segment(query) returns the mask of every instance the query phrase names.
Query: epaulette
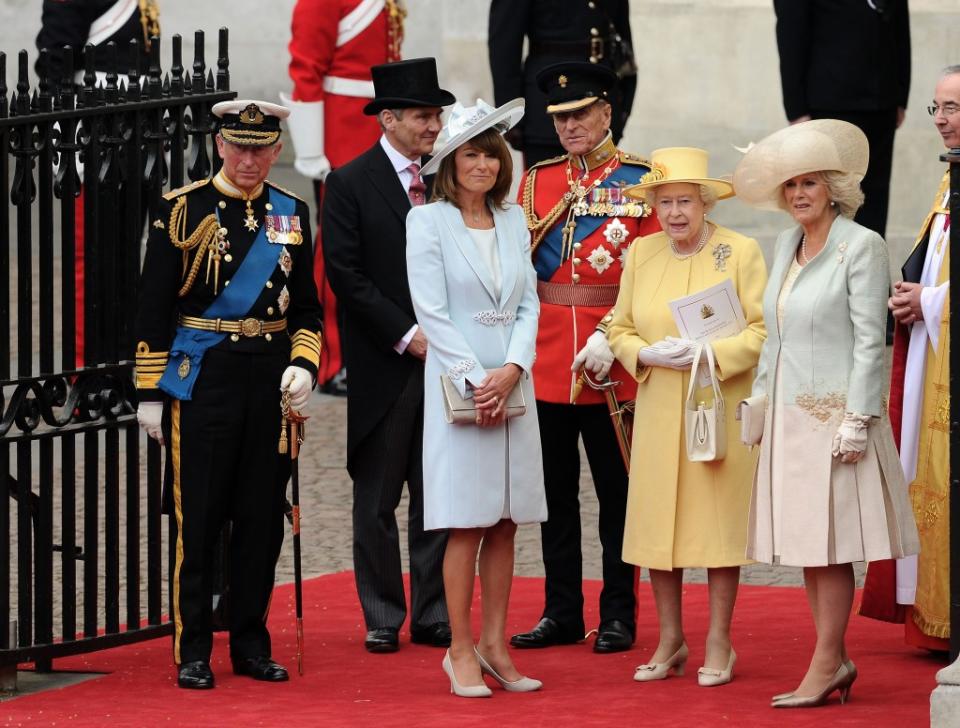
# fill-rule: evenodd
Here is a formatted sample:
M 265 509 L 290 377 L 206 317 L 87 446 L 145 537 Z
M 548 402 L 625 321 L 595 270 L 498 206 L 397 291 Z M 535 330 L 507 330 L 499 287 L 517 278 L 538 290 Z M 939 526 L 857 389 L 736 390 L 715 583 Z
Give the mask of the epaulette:
M 628 164 L 642 166 L 652 169 L 652 162 L 637 155 L 631 153 L 620 151 L 620 162 L 624 164 Z
M 267 184 L 281 192 L 297 200 L 306 204 L 306 201 L 296 193 L 288 189 L 283 187 L 268 179 L 264 181 Z
M 192 182 L 186 185 L 170 191 L 164 194 L 163 198 L 167 200 L 172 200 L 184 194 L 208 184 L 211 180 L 208 178 Z
M 569 154 L 564 154 L 556 157 L 543 160 L 532 165 L 528 168 L 528 172 L 534 169 L 551 165 L 559 163 L 568 159 Z

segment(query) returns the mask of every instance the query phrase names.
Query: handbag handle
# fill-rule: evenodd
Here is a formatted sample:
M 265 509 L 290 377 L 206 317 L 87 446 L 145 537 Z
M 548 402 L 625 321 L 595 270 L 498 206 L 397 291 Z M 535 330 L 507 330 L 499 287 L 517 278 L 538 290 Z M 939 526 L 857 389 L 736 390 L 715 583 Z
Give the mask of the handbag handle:
M 696 382 L 697 374 L 702 353 L 706 350 L 706 357 L 710 375 L 714 396 L 715 406 L 722 407 L 724 406 L 722 395 L 715 370 L 715 360 L 712 348 L 709 343 L 704 344 L 698 344 L 692 363 L 686 403 L 688 407 L 693 401 L 696 388 Z

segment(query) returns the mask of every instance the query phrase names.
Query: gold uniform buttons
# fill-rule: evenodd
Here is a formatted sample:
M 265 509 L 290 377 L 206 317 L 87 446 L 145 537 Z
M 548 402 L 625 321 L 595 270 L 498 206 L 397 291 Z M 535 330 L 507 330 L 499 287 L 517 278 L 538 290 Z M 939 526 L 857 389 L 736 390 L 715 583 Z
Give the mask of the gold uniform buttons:
M 266 203 L 265 207 L 267 211 L 271 211 L 273 208 L 272 204 L 268 202 L 269 203 Z
M 220 209 L 225 209 L 226 207 L 226 202 L 222 200 L 221 199 L 218 203 L 218 205 Z
M 575 283 L 579 282 L 580 278 L 580 275 L 576 273 L 575 272 L 572 276 L 573 283 L 574 282 Z
M 231 335 L 231 339 L 234 343 L 239 342 L 240 338 L 239 334 L 235 333 Z
M 271 307 L 268 307 L 266 311 L 268 315 L 272 315 L 274 313 L 274 309 L 271 305 Z
M 270 341 L 272 340 L 272 335 L 268 332 L 269 333 L 265 333 L 264 336 L 265 340 L 269 342 Z
M 578 242 L 575 242 L 573 246 L 574 250 L 578 250 L 582 247 L 582 243 Z
M 594 37 L 598 37 L 599 33 L 598 29 L 594 27 L 590 29 L 590 35 Z
M 230 281 L 228 280 L 227 279 L 224 283 L 224 285 L 225 287 L 229 285 Z
M 273 286 L 273 282 L 269 280 L 268 280 L 265 285 L 266 285 L 266 288 L 271 289 Z
M 573 264 L 575 265 L 579 265 L 581 264 L 581 260 L 579 257 L 575 257 L 574 259 L 573 257 Z
M 228 262 L 226 263 L 232 262 L 233 259 L 231 254 L 227 253 L 224 257 L 225 262 Z

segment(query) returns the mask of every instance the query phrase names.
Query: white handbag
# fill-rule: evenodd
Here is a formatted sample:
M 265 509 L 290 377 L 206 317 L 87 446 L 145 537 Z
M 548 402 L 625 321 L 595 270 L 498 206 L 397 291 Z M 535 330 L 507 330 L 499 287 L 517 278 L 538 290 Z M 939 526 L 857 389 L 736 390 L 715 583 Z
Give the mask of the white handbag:
M 692 364 L 689 386 L 684 408 L 685 432 L 685 441 L 688 460 L 692 462 L 706 462 L 722 460 L 725 456 L 727 445 L 725 422 L 725 405 L 716 375 L 714 355 L 709 344 L 698 346 Z M 701 356 L 705 352 L 714 398 L 713 404 L 709 407 L 703 402 L 696 402 L 695 398 L 697 377 Z
M 739 402 L 736 412 L 736 419 L 741 421 L 741 441 L 746 445 L 752 447 L 760 443 L 763 435 L 767 397 L 766 393 L 749 397 Z

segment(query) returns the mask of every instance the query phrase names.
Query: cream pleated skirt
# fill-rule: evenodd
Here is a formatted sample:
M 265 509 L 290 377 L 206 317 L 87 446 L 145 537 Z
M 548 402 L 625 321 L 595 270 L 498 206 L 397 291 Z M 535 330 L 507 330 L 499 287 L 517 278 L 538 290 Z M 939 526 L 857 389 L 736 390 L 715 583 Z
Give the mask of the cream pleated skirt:
M 899 558 L 919 552 L 919 541 L 914 517 L 887 414 L 871 423 L 865 457 L 856 464 L 845 464 L 832 457 L 832 441 L 843 416 L 843 406 L 833 409 L 783 404 L 778 370 L 774 394 L 766 412 L 764 431 L 750 506 L 747 556 L 757 561 L 795 566 L 822 566 L 832 564 Z

